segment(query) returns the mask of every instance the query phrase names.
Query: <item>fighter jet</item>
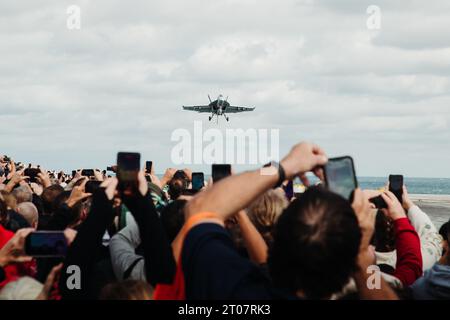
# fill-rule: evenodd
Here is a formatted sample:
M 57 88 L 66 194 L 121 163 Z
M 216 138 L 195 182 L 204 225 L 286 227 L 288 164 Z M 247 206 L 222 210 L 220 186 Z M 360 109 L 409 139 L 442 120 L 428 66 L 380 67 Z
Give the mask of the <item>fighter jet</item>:
M 222 95 L 218 96 L 217 100 L 212 101 L 209 95 L 208 96 L 210 103 L 209 105 L 191 106 L 183 106 L 184 110 L 192 111 L 196 111 L 200 113 L 211 113 L 211 116 L 209 117 L 209 121 L 213 120 L 214 116 L 217 116 L 217 123 L 220 116 L 224 116 L 227 121 L 229 121 L 227 114 L 232 113 L 249 112 L 254 110 L 256 108 L 252 108 L 237 106 L 231 106 L 228 100 L 228 96 L 224 101 Z

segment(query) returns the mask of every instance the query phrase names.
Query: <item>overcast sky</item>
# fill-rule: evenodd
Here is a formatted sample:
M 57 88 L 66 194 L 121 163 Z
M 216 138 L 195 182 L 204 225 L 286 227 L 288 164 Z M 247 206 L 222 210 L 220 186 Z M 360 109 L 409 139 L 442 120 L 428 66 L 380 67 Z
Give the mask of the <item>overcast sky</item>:
M 256 107 L 256 112 L 230 116 L 230 124 L 221 119 L 218 128 L 271 128 L 280 130 L 281 155 L 296 142 L 309 139 L 322 145 L 330 156 L 352 155 L 355 159 L 358 175 L 385 176 L 393 172 L 418 177 L 450 177 L 450 4 L 449 0 L 411 1 L 391 0 L 281 0 L 141 0 L 1 1 L 0 11 L 0 153 L 11 155 L 16 161 L 39 163 L 48 168 L 65 169 L 103 167 L 113 163 L 118 150 L 141 151 L 144 160 L 154 160 L 158 173 L 171 164 L 171 133 L 178 128 L 193 130 L 194 120 L 203 120 L 204 129 L 218 126 L 207 122 L 208 115 L 181 111 L 181 105 L 208 104 L 207 95 L 215 97 L 222 92 L 233 104 Z M 366 25 L 368 5 L 378 5 L 381 10 L 381 30 L 369 30 Z M 81 30 L 67 30 L 68 5 L 78 5 L 81 9 Z

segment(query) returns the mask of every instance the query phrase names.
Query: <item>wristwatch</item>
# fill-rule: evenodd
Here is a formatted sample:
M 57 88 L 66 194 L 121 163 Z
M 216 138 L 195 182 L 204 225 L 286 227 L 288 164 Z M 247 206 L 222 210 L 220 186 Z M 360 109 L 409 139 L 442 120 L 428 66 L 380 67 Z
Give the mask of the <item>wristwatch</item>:
M 271 162 L 265 165 L 264 167 L 273 167 L 277 169 L 278 171 L 279 181 L 278 179 L 276 186 L 275 184 L 274 189 L 276 189 L 282 186 L 282 185 L 286 179 L 286 173 L 283 167 L 280 163 L 275 161 L 271 161 Z

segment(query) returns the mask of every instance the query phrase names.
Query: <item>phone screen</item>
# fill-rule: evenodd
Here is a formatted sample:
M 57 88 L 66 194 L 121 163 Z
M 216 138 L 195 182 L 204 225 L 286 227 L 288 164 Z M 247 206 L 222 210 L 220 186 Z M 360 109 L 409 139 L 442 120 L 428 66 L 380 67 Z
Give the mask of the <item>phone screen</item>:
M 33 257 L 64 257 L 66 254 L 68 245 L 63 231 L 58 231 L 54 232 L 50 231 L 37 231 L 29 234 L 25 241 L 25 251 L 26 255 Z
M 34 168 L 28 168 L 24 170 L 24 175 L 28 177 L 29 177 L 29 182 L 32 183 L 37 181 L 37 176 L 41 171 L 40 169 Z
M 192 173 L 192 188 L 194 191 L 198 191 L 202 189 L 204 186 L 204 174 L 201 172 L 194 172 L 196 173 Z
M 135 153 L 119 152 L 117 156 L 117 177 L 119 181 L 119 190 L 125 194 L 129 195 L 136 191 L 138 187 L 137 179 L 140 168 L 140 153 Z
M 151 161 L 146 161 L 146 173 L 150 174 L 152 171 L 153 162 Z
M 403 197 L 403 193 L 404 177 L 401 175 L 390 175 L 389 178 L 389 189 L 397 198 L 400 202 L 401 203 L 403 202 L 402 197 Z
M 89 182 L 88 180 L 85 186 L 85 192 L 93 194 L 99 189 L 102 182 L 100 181 L 94 181 L 90 180 Z
M 227 164 L 216 164 L 212 165 L 212 175 L 213 183 L 215 183 L 231 175 L 231 165 Z
M 354 167 L 353 159 L 350 157 L 342 157 L 340 158 L 329 159 L 328 163 L 325 165 L 324 170 L 326 182 L 329 190 L 338 194 L 345 198 L 350 200 L 351 196 L 353 192 L 358 186 L 357 180 Z
M 294 184 L 292 180 L 290 180 L 287 185 L 283 187 L 286 196 L 289 201 L 294 197 Z
M 83 169 L 81 173 L 82 176 L 86 177 L 90 177 L 95 175 L 94 170 L 92 169 Z

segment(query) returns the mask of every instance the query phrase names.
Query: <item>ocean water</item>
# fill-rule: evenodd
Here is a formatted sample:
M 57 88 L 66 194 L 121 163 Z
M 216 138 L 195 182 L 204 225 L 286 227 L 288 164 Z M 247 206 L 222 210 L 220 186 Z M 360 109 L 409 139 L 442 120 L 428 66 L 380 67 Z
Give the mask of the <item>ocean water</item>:
M 408 190 L 408 194 L 423 194 L 446 195 L 450 195 L 450 179 L 446 178 L 411 178 L 405 177 L 404 182 Z M 386 184 L 387 178 L 383 177 L 359 177 L 358 181 L 362 189 L 378 189 L 382 187 Z
M 450 178 L 411 178 L 405 177 L 404 180 L 406 186 L 409 194 L 419 194 L 442 195 L 450 195 Z M 388 180 L 388 177 L 358 177 L 358 181 L 359 185 L 362 189 L 367 189 L 376 190 L 381 188 L 385 186 Z M 313 184 L 318 181 L 314 177 L 310 177 L 310 182 Z M 205 179 L 209 179 L 210 176 L 205 174 Z

